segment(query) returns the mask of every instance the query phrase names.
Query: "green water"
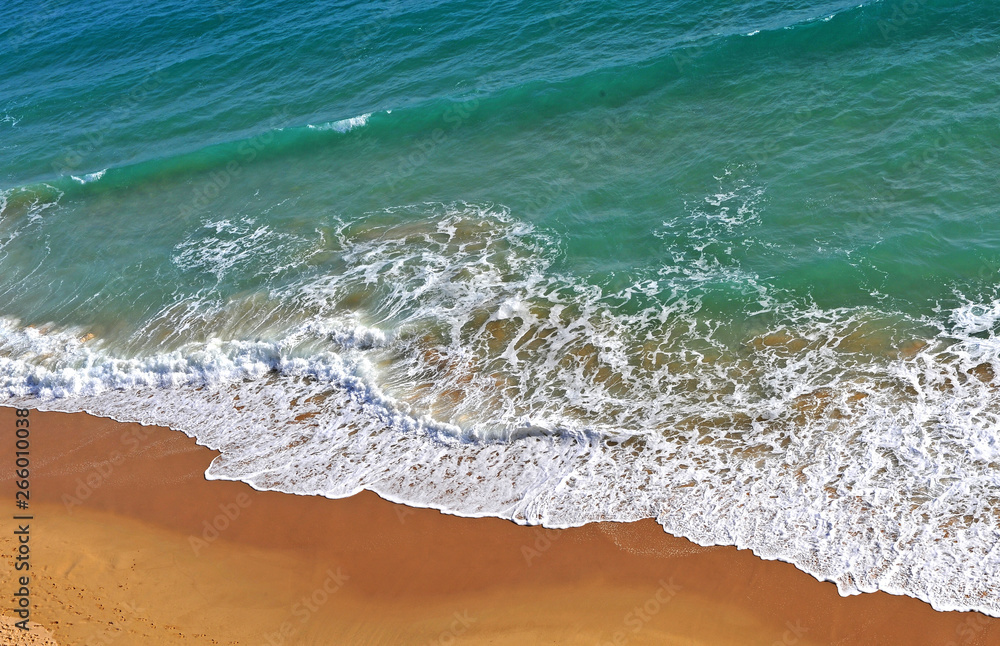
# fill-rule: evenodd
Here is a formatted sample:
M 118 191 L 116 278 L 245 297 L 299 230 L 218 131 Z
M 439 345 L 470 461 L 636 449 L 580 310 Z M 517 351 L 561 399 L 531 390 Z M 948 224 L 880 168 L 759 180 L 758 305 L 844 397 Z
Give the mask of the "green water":
M 929 599 L 939 607 L 997 610 L 991 537 L 1000 537 L 996 473 L 1000 459 L 994 374 L 1000 367 L 998 176 L 1000 165 L 1000 9 L 990 2 L 739 2 L 407 3 L 168 2 L 150 8 L 106 0 L 93 5 L 15 2 L 0 42 L 0 400 L 172 425 L 233 456 L 213 474 L 284 491 L 337 496 L 367 487 L 404 502 L 562 526 L 602 518 L 658 517 L 668 530 L 704 541 L 742 545 L 838 582 L 844 591 L 883 589 Z M 943 590 L 934 581 L 951 576 L 943 560 L 930 574 L 884 574 L 884 560 L 922 558 L 942 546 L 949 521 L 968 518 L 960 549 L 981 557 L 986 578 Z M 852 525 L 851 496 L 868 497 L 905 555 L 837 533 Z M 375 442 L 356 460 L 323 444 L 304 457 L 257 441 L 285 432 L 333 443 L 360 435 Z M 509 451 L 488 466 L 491 491 L 438 464 L 494 446 Z M 416 490 L 391 465 L 412 463 L 431 470 Z M 750 489 L 757 507 L 738 518 L 707 510 L 730 508 Z M 311 426 L 273 411 L 314 407 Z M 700 493 L 721 503 L 706 507 L 682 476 L 690 470 Z M 923 505 L 928 516 L 914 529 L 908 517 Z M 795 470 L 812 478 L 795 494 Z M 766 511 L 780 497 L 786 516 Z

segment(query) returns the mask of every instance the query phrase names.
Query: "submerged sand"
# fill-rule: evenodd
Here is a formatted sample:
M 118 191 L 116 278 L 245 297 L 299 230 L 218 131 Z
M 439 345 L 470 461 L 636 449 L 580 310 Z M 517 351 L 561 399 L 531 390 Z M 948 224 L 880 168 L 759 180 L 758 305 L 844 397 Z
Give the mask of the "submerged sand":
M 973 613 L 940 613 L 919 600 L 880 593 L 841 598 L 832 583 L 820 582 L 784 563 L 766 561 L 731 547 L 704 548 L 664 533 L 655 522 L 601 523 L 557 532 L 491 518 L 469 519 L 394 504 L 366 491 L 344 501 L 255 491 L 243 483 L 206 481 L 202 474 L 215 454 L 178 432 L 75 414 L 31 412 L 32 620 L 41 626 L 30 635 L 39 641 L 9 642 L 9 624 L 0 625 L 2 643 L 52 643 L 39 631 L 48 630 L 59 644 L 536 644 L 906 644 L 977 645 L 1000 644 L 1000 620 Z M 13 499 L 13 409 L 0 408 L 0 428 L 5 429 L 0 474 L 8 499 Z M 5 609 L 14 591 L 12 526 L 3 534 Z

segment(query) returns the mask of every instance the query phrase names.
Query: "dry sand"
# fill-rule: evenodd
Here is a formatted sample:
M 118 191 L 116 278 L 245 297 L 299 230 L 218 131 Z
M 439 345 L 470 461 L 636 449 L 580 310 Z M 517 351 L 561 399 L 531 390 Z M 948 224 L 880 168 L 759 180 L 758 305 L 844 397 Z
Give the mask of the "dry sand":
M 177 432 L 73 414 L 31 412 L 31 618 L 63 645 L 228 644 L 273 645 L 328 644 L 631 644 L 935 644 L 943 646 L 1000 644 L 1000 620 L 973 613 L 939 613 L 917 600 L 880 593 L 841 599 L 832 583 L 819 582 L 786 563 L 763 561 L 749 552 L 727 547 L 704 548 L 668 535 L 651 520 L 628 524 L 606 523 L 556 532 L 493 519 L 465 519 L 393 504 L 367 492 L 340 501 L 255 491 L 243 483 L 205 481 L 203 472 L 215 454 Z M 8 520 L 14 513 L 14 410 L 0 407 L 0 475 Z M 3 614 L 12 615 L 14 526 L 9 519 L 0 537 L 3 548 Z M 31 643 L 6 621 L 0 625 L 0 642 L 52 644 L 39 632 Z

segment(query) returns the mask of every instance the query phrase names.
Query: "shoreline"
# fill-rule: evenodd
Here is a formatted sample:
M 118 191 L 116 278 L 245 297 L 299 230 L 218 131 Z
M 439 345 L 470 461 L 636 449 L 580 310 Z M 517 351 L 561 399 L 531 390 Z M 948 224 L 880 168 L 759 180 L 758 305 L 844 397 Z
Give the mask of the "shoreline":
M 735 547 L 703 547 L 668 534 L 651 519 L 632 523 L 600 523 L 560 530 L 523 526 L 497 518 L 466 518 L 389 502 L 368 491 L 340 500 L 255 490 L 245 483 L 205 479 L 204 472 L 216 454 L 180 432 L 73 413 L 31 411 L 32 439 L 33 586 L 31 619 L 50 631 L 59 644 L 117 643 L 294 644 L 444 643 L 687 644 L 1000 644 L 1000 620 L 976 613 L 935 611 L 924 601 L 880 592 L 840 598 L 833 583 L 821 582 L 783 561 L 766 561 Z M 8 434 L 0 473 L 9 496 L 14 498 L 13 434 Z M 5 597 L 13 595 L 12 531 L 1 536 L 5 557 Z M 0 407 L 0 429 L 14 427 L 14 409 Z

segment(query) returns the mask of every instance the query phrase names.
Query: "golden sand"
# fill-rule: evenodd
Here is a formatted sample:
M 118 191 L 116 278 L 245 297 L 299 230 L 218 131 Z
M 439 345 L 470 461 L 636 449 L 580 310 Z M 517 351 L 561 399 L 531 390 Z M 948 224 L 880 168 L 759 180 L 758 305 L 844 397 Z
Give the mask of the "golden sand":
M 63 645 L 228 644 L 270 645 L 385 644 L 577 644 L 585 645 L 693 644 L 932 644 L 959 646 L 1000 644 L 1000 621 L 972 613 L 940 613 L 918 600 L 881 593 L 841 598 L 832 584 L 820 582 L 784 563 L 766 561 L 731 547 L 704 548 L 668 535 L 651 520 L 628 524 L 606 523 L 559 531 L 520 526 L 496 519 L 465 519 L 393 504 L 367 492 L 340 501 L 255 491 L 243 483 L 205 481 L 203 473 L 214 454 L 178 432 L 110 421 L 85 415 L 31 412 L 31 533 L 31 619 Z M 13 527 L 2 531 L 4 609 L 13 595 Z M 0 471 L 6 500 L 13 501 L 13 434 L 5 432 Z M 7 623 L 0 634 L 3 644 L 53 643 L 32 630 L 38 641 L 11 641 Z M 14 410 L 0 408 L 0 428 L 13 430 Z

